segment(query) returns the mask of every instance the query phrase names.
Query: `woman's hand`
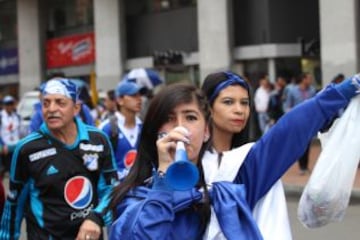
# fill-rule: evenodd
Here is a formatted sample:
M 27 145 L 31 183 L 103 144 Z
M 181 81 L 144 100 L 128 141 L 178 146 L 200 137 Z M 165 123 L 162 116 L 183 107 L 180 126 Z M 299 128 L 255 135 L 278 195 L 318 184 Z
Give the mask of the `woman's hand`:
M 189 143 L 189 133 L 187 129 L 181 126 L 178 126 L 173 129 L 167 133 L 165 132 L 160 132 L 159 134 L 159 138 L 156 143 L 158 152 L 158 156 L 159 158 L 158 160 L 159 164 L 158 171 L 166 172 L 166 171 L 169 166 L 174 160 L 176 145 L 177 141 L 182 141 L 185 143 Z
M 352 76 L 346 79 L 340 83 L 335 85 L 335 88 L 345 97 L 349 100 L 353 97 L 360 93 L 360 73 L 357 74 Z

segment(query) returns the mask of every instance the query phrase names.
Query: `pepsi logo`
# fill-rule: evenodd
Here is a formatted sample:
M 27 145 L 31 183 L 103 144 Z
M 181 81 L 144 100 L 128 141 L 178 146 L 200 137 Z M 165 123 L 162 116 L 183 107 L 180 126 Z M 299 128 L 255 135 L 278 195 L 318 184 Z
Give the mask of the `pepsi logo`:
M 137 155 L 137 151 L 135 150 L 131 150 L 127 152 L 124 158 L 124 166 L 128 169 L 132 167 L 135 161 L 136 155 Z
M 71 178 L 66 182 L 64 192 L 64 197 L 66 201 L 69 205 L 70 206 L 75 209 L 82 209 L 86 207 L 91 203 L 93 195 L 93 191 L 91 182 L 86 177 L 80 176 L 76 176 Z

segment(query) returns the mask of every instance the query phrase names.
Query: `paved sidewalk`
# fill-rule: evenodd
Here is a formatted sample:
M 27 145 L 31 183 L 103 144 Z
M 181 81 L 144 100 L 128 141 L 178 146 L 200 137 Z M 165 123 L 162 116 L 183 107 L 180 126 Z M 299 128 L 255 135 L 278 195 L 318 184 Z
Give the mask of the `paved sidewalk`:
M 301 195 L 302 191 L 306 184 L 310 176 L 309 174 L 303 176 L 299 174 L 299 170 L 298 163 L 295 163 L 285 174 L 282 179 L 286 193 L 289 194 L 297 194 Z M 313 169 L 321 150 L 321 148 L 319 140 L 315 139 L 312 143 L 310 151 L 310 155 L 309 164 L 310 169 Z M 360 169 L 358 169 L 352 192 L 352 198 L 360 198 Z

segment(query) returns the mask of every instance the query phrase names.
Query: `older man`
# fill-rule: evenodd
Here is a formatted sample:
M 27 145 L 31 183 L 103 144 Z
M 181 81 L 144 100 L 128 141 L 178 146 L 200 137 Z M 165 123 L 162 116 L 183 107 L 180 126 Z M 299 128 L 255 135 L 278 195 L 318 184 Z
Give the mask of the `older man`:
M 117 182 L 117 176 L 115 163 L 109 140 L 103 133 L 94 127 L 85 124 L 75 117 L 80 110 L 76 85 L 67 79 L 58 78 L 49 80 L 44 87 L 42 93 L 42 109 L 45 122 L 41 126 L 39 131 L 34 132 L 22 140 L 15 149 L 12 167 L 10 173 L 10 189 L 5 206 L 0 228 L 0 239 L 18 239 L 23 212 L 22 210 L 26 204 L 28 210 L 26 214 L 27 234 L 27 239 L 101 239 L 101 230 L 103 225 L 110 222 L 101 212 L 106 205 L 113 184 Z

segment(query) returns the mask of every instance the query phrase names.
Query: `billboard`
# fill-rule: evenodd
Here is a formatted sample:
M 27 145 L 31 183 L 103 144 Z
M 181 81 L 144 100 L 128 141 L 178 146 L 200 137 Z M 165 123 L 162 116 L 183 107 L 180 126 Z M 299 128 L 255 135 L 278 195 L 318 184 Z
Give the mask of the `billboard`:
M 0 75 L 6 75 L 13 74 L 17 74 L 19 69 L 18 58 L 18 52 L 16 48 L 12 48 L 14 49 L 0 49 Z
M 83 34 L 74 35 L 60 38 L 51 39 L 46 42 L 46 62 L 47 68 L 54 68 L 70 66 L 79 65 L 89 64 L 95 62 L 95 50 L 94 33 L 87 33 Z

